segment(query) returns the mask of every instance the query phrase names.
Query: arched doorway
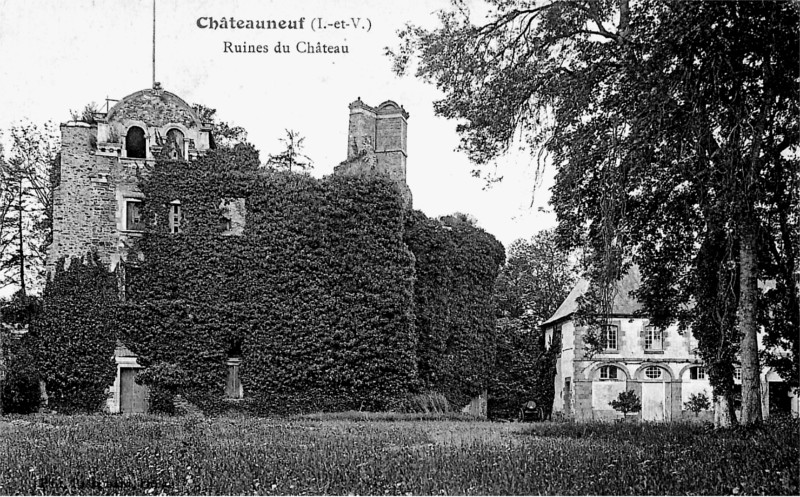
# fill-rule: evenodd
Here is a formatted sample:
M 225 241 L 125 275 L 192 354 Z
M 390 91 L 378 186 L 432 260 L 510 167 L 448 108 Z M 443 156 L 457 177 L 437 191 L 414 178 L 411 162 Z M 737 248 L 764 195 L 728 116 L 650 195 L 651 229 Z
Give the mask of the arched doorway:
M 642 404 L 641 419 L 644 421 L 666 421 L 668 409 L 669 411 L 667 388 L 671 379 L 670 373 L 663 367 L 652 365 L 647 365 L 636 374 L 641 382 L 642 392 Z

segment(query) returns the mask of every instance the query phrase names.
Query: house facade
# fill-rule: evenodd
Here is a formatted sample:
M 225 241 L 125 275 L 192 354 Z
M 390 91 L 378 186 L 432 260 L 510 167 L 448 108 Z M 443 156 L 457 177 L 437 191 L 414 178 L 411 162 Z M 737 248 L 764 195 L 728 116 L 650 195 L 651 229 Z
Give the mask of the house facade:
M 612 420 L 623 416 L 609 405 L 622 391 L 631 390 L 639 397 L 643 408 L 635 415 L 643 421 L 676 421 L 694 419 L 713 420 L 713 410 L 702 411 L 697 417 L 684 407 L 692 395 L 703 393 L 711 400 L 712 390 L 703 364 L 696 352 L 699 344 L 690 332 L 680 332 L 675 324 L 662 331 L 650 324 L 649 320 L 637 314 L 641 307 L 631 294 L 640 284 L 639 270 L 635 267 L 616 284 L 609 322 L 600 331 L 601 351 L 593 351 L 586 343 L 587 327 L 577 323 L 575 319 L 580 297 L 587 291 L 589 284 L 585 279 L 579 281 L 552 317 L 542 324 L 546 348 L 560 343 L 561 352 L 556 364 L 554 412 L 575 420 Z M 798 413 L 798 399 L 776 372 L 768 368 L 761 372 L 762 412 L 765 418 L 777 412 Z M 741 385 L 740 371 L 737 367 L 734 382 Z

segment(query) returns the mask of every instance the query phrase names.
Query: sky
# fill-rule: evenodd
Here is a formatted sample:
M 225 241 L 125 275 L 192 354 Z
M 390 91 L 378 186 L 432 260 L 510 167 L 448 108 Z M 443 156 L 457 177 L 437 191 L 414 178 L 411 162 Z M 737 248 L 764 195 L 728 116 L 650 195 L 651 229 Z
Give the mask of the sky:
M 407 181 L 413 194 L 413 206 L 432 217 L 458 212 L 470 213 L 482 228 L 496 236 L 505 246 L 556 224 L 547 202 L 553 180 L 552 167 L 547 167 L 541 185 L 535 189 L 535 164 L 529 154 L 517 152 L 499 160 L 495 173 L 505 179 L 488 187 L 485 180 L 471 176 L 474 165 L 458 150 L 457 122 L 434 116 L 433 103 L 444 96 L 434 86 L 409 75 L 400 78 L 394 74 L 384 48 L 398 46 L 397 32 L 408 22 L 428 28 L 436 26 L 436 11 L 449 7 L 449 0 L 416 0 L 412 2 L 389 2 L 385 0 L 270 1 L 258 0 L 156 0 L 156 82 L 190 103 L 200 103 L 217 110 L 218 118 L 248 130 L 248 139 L 261 153 L 262 162 L 269 153 L 280 153 L 285 128 L 296 130 L 305 138 L 305 153 L 315 161 L 314 177 L 332 174 L 334 166 L 346 158 L 349 103 L 358 98 L 375 107 L 387 99 L 395 101 L 409 111 Z M 7 140 L 9 126 L 24 120 L 36 123 L 69 121 L 71 112 L 93 101 L 105 110 L 106 98 L 118 99 L 152 85 L 153 0 L 0 0 L 0 127 Z M 197 26 L 230 17 L 240 20 L 298 21 L 304 17 L 304 29 L 210 29 Z M 298 42 L 348 47 L 348 54 L 313 54 L 297 52 Z M 269 53 L 224 53 L 225 42 L 268 46 Z M 273 53 L 278 42 L 289 47 L 290 53 Z M 320 21 L 329 28 L 312 30 L 312 20 Z

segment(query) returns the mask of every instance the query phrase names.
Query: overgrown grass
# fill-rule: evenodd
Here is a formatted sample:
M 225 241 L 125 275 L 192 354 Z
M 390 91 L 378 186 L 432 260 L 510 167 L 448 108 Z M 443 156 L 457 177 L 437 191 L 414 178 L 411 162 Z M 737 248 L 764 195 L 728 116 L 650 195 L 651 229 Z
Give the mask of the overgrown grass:
M 476 421 L 476 417 L 472 414 L 453 412 L 379 412 L 357 411 L 343 411 L 345 412 L 323 413 L 318 413 L 302 415 L 298 415 L 293 419 L 299 419 L 323 421 L 435 421 Z
M 800 429 L 797 420 L 768 426 L 758 430 L 714 432 L 699 425 L 668 425 L 546 423 L 533 425 L 454 421 L 351 421 L 308 419 L 200 418 L 36 416 L 0 420 L 0 494 L 469 494 L 798 494 L 800 466 L 798 448 Z

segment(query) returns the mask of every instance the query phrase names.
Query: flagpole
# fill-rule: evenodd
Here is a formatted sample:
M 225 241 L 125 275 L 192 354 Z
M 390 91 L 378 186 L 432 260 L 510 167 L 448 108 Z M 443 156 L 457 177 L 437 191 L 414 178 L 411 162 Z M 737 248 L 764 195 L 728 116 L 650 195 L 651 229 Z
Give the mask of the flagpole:
M 155 88 L 156 81 L 155 70 L 156 43 L 156 0 L 153 0 L 153 28 L 152 51 L 152 87 Z

